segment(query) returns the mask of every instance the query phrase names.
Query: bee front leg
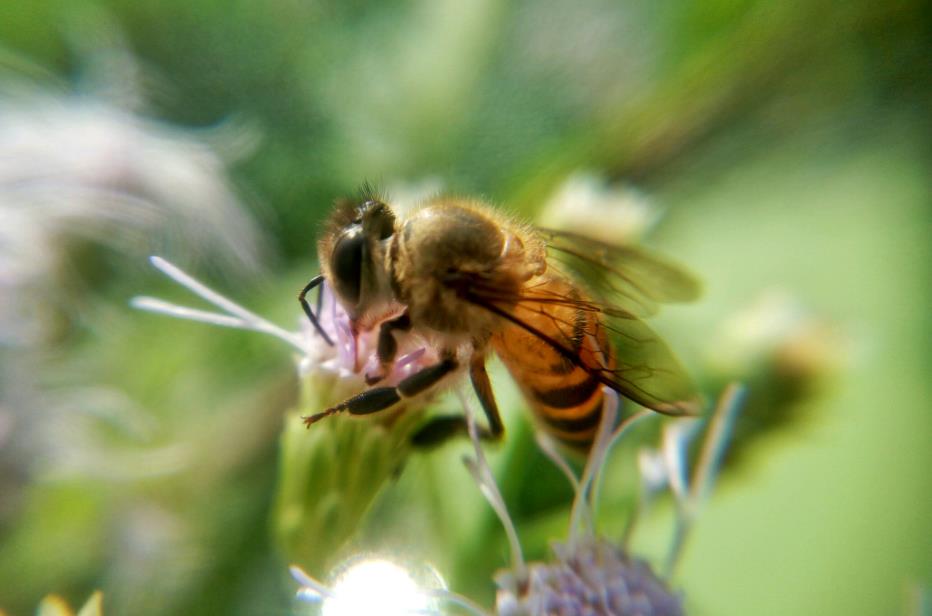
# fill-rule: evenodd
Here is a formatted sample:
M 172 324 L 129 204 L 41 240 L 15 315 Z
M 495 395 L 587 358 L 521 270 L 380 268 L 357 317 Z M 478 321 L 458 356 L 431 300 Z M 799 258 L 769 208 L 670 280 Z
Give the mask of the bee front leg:
M 326 417 L 337 413 L 346 411 L 354 415 L 363 415 L 377 412 L 387 409 L 405 398 L 411 398 L 427 390 L 458 367 L 458 363 L 452 354 L 446 354 L 445 358 L 436 364 L 426 367 L 402 380 L 396 387 L 380 387 L 372 388 L 348 399 L 341 403 L 322 412 L 303 418 L 305 425 L 309 426 Z
M 393 331 L 409 331 L 412 325 L 407 310 L 396 318 L 383 322 L 380 327 L 377 344 L 377 355 L 380 365 L 379 374 L 365 374 L 366 384 L 371 386 L 385 378 L 389 373 L 397 352 L 397 343 L 393 335 Z

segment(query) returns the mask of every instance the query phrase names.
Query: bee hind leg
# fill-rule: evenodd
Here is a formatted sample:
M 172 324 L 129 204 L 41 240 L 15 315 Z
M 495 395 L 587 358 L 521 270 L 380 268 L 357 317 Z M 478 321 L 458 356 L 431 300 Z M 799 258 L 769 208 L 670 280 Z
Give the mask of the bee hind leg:
M 465 415 L 460 414 L 456 415 L 446 415 L 434 417 L 417 430 L 411 440 L 412 446 L 418 449 L 431 449 L 456 438 L 468 435 L 468 428 Z M 486 441 L 497 441 L 490 431 L 483 427 L 479 427 L 479 439 Z
M 475 355 L 470 361 L 470 377 L 475 391 L 489 423 L 489 428 L 479 427 L 479 438 L 486 441 L 500 441 L 504 433 L 504 428 L 485 366 L 485 359 L 479 355 Z M 468 434 L 468 427 L 466 417 L 462 415 L 434 417 L 418 430 L 412 438 L 412 445 L 417 448 L 429 449 L 440 445 L 454 438 Z
M 396 387 L 377 387 L 369 389 L 348 399 L 337 405 L 320 413 L 304 417 L 303 421 L 308 427 L 320 420 L 331 415 L 345 411 L 355 415 L 363 415 L 377 412 L 387 409 L 405 398 L 413 397 L 427 390 L 458 367 L 457 360 L 450 354 L 436 364 L 426 367 L 402 380 Z

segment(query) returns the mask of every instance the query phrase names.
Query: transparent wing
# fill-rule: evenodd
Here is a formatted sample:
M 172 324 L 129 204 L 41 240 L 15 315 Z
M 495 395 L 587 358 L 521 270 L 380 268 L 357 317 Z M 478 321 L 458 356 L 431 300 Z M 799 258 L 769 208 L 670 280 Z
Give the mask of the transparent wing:
M 613 374 L 619 392 L 644 406 L 664 413 L 694 415 L 701 411 L 702 401 L 692 380 L 663 339 L 642 320 L 636 317 L 604 314 L 605 318 L 604 326 L 611 332 L 617 366 Z
M 646 407 L 662 413 L 674 415 L 694 415 L 701 411 L 702 401 L 691 379 L 664 341 L 644 321 L 625 309 L 605 303 L 554 292 L 550 284 L 533 285 L 515 293 L 504 291 L 478 276 L 466 282 L 459 276 L 459 288 L 464 299 L 493 313 L 525 330 L 550 346 L 558 353 L 624 396 Z M 581 334 L 600 340 L 605 334 L 611 340 L 614 353 L 614 365 L 610 368 L 583 358 L 577 346 L 571 342 Z M 578 319 L 579 310 L 591 318 Z M 583 332 L 578 331 L 582 322 Z
M 658 304 L 694 301 L 701 294 L 701 285 L 693 276 L 682 268 L 655 255 L 640 247 L 610 244 L 571 232 L 549 229 L 538 229 L 538 234 L 547 242 L 549 258 L 562 266 L 566 273 L 579 280 L 600 300 L 614 305 L 636 316 L 648 316 L 657 312 Z

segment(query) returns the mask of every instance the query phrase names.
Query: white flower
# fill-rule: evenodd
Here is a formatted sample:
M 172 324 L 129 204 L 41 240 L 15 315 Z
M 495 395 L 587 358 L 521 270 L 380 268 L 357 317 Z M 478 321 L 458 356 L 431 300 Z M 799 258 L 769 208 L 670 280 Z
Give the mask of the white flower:
M 779 289 L 771 289 L 763 293 L 750 304 L 723 322 L 716 344 L 710 347 L 709 362 L 713 368 L 724 374 L 735 374 L 749 377 L 763 366 L 768 369 L 777 369 L 784 374 L 810 378 L 829 374 L 844 364 L 853 349 L 851 341 L 813 313 L 791 294 Z
M 102 100 L 99 93 L 68 96 L 35 87 L 25 88 L 8 80 L 0 84 L 0 433 L 0 475 L 12 480 L 2 488 L 13 498 L 12 479 L 37 472 L 74 473 L 121 479 L 139 472 L 154 474 L 174 471 L 184 462 L 184 453 L 173 447 L 139 450 L 138 442 L 119 452 L 101 437 L 98 423 L 125 424 L 153 418 L 121 392 L 103 385 L 82 383 L 80 387 L 68 387 L 59 352 L 47 352 L 63 329 L 61 315 L 77 322 L 75 312 L 95 305 L 74 292 L 82 287 L 64 279 L 74 274 L 72 248 L 85 241 L 134 255 L 150 254 L 155 247 L 177 246 L 189 255 L 210 251 L 213 259 L 227 258 L 235 272 L 256 272 L 261 260 L 263 238 L 232 189 L 220 151 L 206 142 L 206 135 L 156 122 Z M 113 64 L 107 64 L 108 75 L 113 76 Z M 120 73 L 117 85 L 127 85 Z M 48 388 L 47 382 L 59 382 L 56 388 Z
M 0 106 L 0 344 L 26 344 L 35 339 L 42 328 L 40 306 L 55 293 L 54 271 L 67 258 L 62 249 L 66 238 L 85 238 L 128 252 L 150 251 L 159 244 L 178 243 L 188 252 L 222 255 L 233 261 L 237 271 L 255 271 L 264 242 L 229 185 L 220 155 L 190 133 L 151 121 L 91 98 L 58 98 L 43 94 L 8 95 Z
M 343 395 L 360 392 L 365 386 L 365 375 L 377 371 L 379 366 L 377 352 L 378 327 L 353 335 L 348 315 L 330 290 L 326 282 L 321 285 L 319 311 L 314 307 L 319 324 L 333 344 L 329 344 L 303 315 L 299 316 L 301 325 L 297 331 L 289 331 L 261 317 L 211 289 L 161 257 L 153 256 L 150 260 L 154 266 L 167 276 L 223 311 L 219 313 L 177 305 L 154 298 L 142 296 L 134 298 L 131 303 L 136 308 L 215 325 L 256 331 L 271 335 L 287 343 L 298 352 L 298 370 L 301 377 L 335 377 L 340 384 L 339 393 Z M 385 381 L 389 385 L 395 384 L 427 365 L 434 363 L 438 360 L 436 352 L 416 336 L 410 335 L 399 340 L 399 355 Z
M 636 243 L 654 224 L 660 218 L 660 213 L 642 192 L 630 186 L 612 186 L 593 173 L 577 172 L 566 179 L 544 206 L 538 220 L 540 226 L 572 231 L 613 244 Z

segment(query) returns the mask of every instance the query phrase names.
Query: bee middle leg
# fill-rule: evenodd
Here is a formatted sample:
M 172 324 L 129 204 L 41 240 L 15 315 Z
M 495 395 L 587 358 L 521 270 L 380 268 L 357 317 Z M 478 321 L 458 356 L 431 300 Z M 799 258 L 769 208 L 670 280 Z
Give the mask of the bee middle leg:
M 477 355 L 470 360 L 470 377 L 474 389 L 489 423 L 489 429 L 479 427 L 479 436 L 482 440 L 495 441 L 501 440 L 504 432 L 504 428 L 486 369 L 484 357 Z M 468 425 L 465 415 L 449 415 L 434 417 L 418 430 L 412 438 L 412 445 L 418 448 L 428 449 L 438 446 L 454 438 L 468 434 Z
M 387 409 L 405 398 L 409 398 L 424 392 L 457 368 L 458 364 L 452 353 L 448 353 L 440 362 L 424 368 L 404 379 L 396 387 L 377 387 L 369 389 L 338 404 L 320 413 L 304 417 L 303 421 L 307 427 L 328 416 L 345 411 L 355 415 L 363 415 L 377 412 Z

